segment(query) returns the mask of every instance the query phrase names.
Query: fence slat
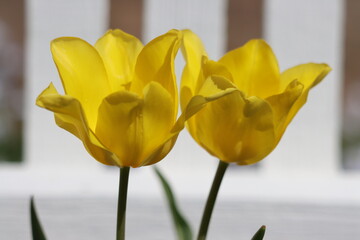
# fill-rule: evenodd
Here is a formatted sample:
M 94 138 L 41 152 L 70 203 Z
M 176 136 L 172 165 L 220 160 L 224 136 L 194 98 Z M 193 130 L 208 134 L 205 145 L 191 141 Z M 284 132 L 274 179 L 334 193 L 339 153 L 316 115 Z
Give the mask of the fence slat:
M 320 0 L 316 1 L 308 0 L 269 0 L 265 1 L 264 18 L 265 37 L 271 45 L 278 58 L 282 70 L 298 64 L 310 62 L 324 62 L 329 64 L 333 70 L 322 83 L 310 92 L 308 102 L 295 118 L 285 134 L 277 149 L 270 155 L 268 160 L 264 162 L 264 172 L 272 175 L 285 174 L 335 174 L 340 168 L 340 140 L 341 100 L 343 37 L 344 0 Z

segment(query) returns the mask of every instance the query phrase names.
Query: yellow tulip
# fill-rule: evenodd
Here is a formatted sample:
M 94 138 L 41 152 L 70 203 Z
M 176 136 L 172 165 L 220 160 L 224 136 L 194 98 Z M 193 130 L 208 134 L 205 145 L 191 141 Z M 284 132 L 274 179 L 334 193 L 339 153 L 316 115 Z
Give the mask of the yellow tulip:
M 167 155 L 174 145 L 179 132 L 183 129 L 185 120 L 197 111 L 193 107 L 189 106 L 189 111 L 176 120 L 178 108 L 178 98 L 176 80 L 174 72 L 174 59 L 180 46 L 182 34 L 179 30 L 172 30 L 167 33 L 156 38 L 144 46 L 137 38 L 119 30 L 110 30 L 92 46 L 82 39 L 71 37 L 64 37 L 56 39 L 51 42 L 51 51 L 62 82 L 65 94 L 60 95 L 52 84 L 39 95 L 36 101 L 37 105 L 54 112 L 56 124 L 79 138 L 83 143 L 87 151 L 98 161 L 107 165 L 116 165 L 120 167 L 137 167 L 153 164 L 161 160 Z
M 321 81 L 331 69 L 327 64 L 321 64 L 311 63 L 299 65 L 280 73 L 276 57 L 265 41 L 261 40 L 251 40 L 243 46 L 227 53 L 218 61 L 210 61 L 201 41 L 191 30 L 183 30 L 183 39 L 182 50 L 186 63 L 181 80 L 181 105 L 184 110 L 190 100 L 196 96 L 208 97 L 228 91 L 227 95 L 206 105 L 203 109 L 187 121 L 187 127 L 194 140 L 212 155 L 227 163 L 236 163 L 240 165 L 246 165 L 256 163 L 268 155 L 278 144 L 286 128 L 296 114 L 306 101 L 309 90 Z

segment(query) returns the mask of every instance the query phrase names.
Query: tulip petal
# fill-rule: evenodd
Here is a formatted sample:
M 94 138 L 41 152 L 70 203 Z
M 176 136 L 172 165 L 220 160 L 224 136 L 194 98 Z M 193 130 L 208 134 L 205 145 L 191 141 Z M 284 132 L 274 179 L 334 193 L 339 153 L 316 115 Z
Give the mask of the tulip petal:
M 169 137 L 170 131 L 174 124 L 176 116 L 173 101 L 171 95 L 158 82 L 152 82 L 144 88 L 144 99 L 133 93 L 125 91 L 120 91 L 112 94 L 106 98 L 101 105 L 99 111 L 99 118 L 96 130 L 96 133 L 106 146 L 118 156 L 120 166 L 125 166 L 140 167 L 147 163 L 145 163 L 154 152 L 158 151 L 159 147 L 165 144 Z
M 74 135 L 80 139 L 83 143 L 88 152 L 97 160 L 102 163 L 108 165 L 114 165 L 114 158 L 113 154 L 108 151 L 100 142 L 89 128 L 85 117 L 83 111 L 81 104 L 78 100 L 70 96 L 64 95 L 59 95 L 54 86 L 51 83 L 48 88 L 43 91 L 38 97 L 36 101 L 36 104 L 41 107 L 49 110 L 54 112 L 56 122 L 58 126 L 66 130 Z
M 284 85 L 288 84 L 296 79 L 300 83 L 304 86 L 301 96 L 297 100 L 293 105 L 287 117 L 285 125 L 287 126 L 291 121 L 296 114 L 305 103 L 307 100 L 308 93 L 310 89 L 319 83 L 332 69 L 326 64 L 321 64 L 309 63 L 307 64 L 302 64 L 289 69 L 285 71 L 281 74 L 281 84 Z
M 158 162 L 168 155 L 167 154 L 171 151 L 171 150 L 175 144 L 178 136 L 179 134 L 179 132 L 175 132 L 177 133 L 171 133 L 168 138 L 169 139 L 164 140 L 159 146 L 146 160 L 142 162 L 142 166 L 145 166 L 154 164 Z
M 100 56 L 94 47 L 79 38 L 65 37 L 56 39 L 51 42 L 51 50 L 62 81 L 63 86 L 66 94 L 75 98 L 80 102 L 86 116 L 89 125 L 91 129 L 94 129 L 96 123 L 98 108 L 103 98 L 110 93 L 110 88 L 106 73 L 105 68 Z
M 294 80 L 289 84 L 284 92 L 280 94 L 274 95 L 266 99 L 266 100 L 271 106 L 273 112 L 276 137 L 278 142 L 281 138 L 286 128 L 288 123 L 287 121 L 288 115 L 292 107 L 302 94 L 304 86 L 296 80 Z
M 279 69 L 277 60 L 270 47 L 264 40 L 251 40 L 244 45 L 244 46 L 226 53 L 219 61 L 221 63 L 226 66 L 231 73 L 233 77 L 235 85 L 248 96 L 255 96 L 263 98 L 279 93 Z
M 235 89 L 228 88 L 231 92 L 217 99 L 217 101 L 208 102 L 204 108 L 188 120 L 189 131 L 195 140 L 211 154 L 226 162 L 235 162 L 242 165 L 251 164 L 261 160 L 264 157 L 273 149 L 275 141 L 272 110 L 269 104 L 261 99 L 256 97 L 245 98 L 244 94 Z
M 203 58 L 202 68 L 203 72 L 204 79 L 205 79 L 210 76 L 220 76 L 229 80 L 234 87 L 236 87 L 237 86 L 233 84 L 233 77 L 232 75 L 224 65 L 218 62 L 212 61 L 213 60 L 208 60 L 205 58 Z M 203 82 L 197 83 L 202 85 L 196 87 L 200 88 L 195 92 L 198 92 L 202 86 Z
M 176 77 L 174 71 L 174 60 L 180 45 L 181 37 L 181 32 L 176 30 L 171 30 L 171 31 L 154 39 L 145 46 L 139 55 L 135 67 L 135 78 L 131 85 L 131 91 L 135 92 L 141 96 L 143 94 L 143 90 L 148 83 L 153 82 L 158 82 L 169 92 L 172 97 L 176 109 L 178 104 Z
M 206 81 L 202 84 L 201 88 L 198 93 L 199 95 L 206 96 L 210 96 L 220 93 L 218 92 L 222 92 L 225 90 L 229 88 L 236 88 L 236 86 L 226 78 L 221 76 L 219 76 L 213 75 L 215 76 L 211 76 L 207 77 Z
M 136 60 L 139 54 L 143 47 L 142 43 L 137 38 L 118 29 L 114 30 L 110 30 L 101 38 L 96 42 L 95 47 L 100 54 L 104 62 L 108 75 L 112 91 L 113 92 L 121 90 L 128 86 L 132 80 Z
M 143 122 L 144 131 L 143 136 L 145 144 L 143 148 L 144 155 L 141 162 L 137 162 L 137 166 L 148 165 L 149 158 L 159 146 L 162 146 L 161 152 L 157 154 L 159 160 L 166 156 L 167 154 L 172 148 L 175 143 L 176 139 L 169 140 L 171 130 L 176 120 L 176 114 L 173 101 L 171 96 L 158 82 L 152 82 L 145 87 L 144 92 Z M 150 161 L 154 162 L 155 158 Z
M 135 94 L 127 91 L 121 90 L 110 95 L 104 99 L 99 109 L 99 115 L 96 130 L 96 134 L 106 147 L 118 157 L 118 164 L 120 167 L 131 166 L 133 162 L 137 160 L 138 156 L 142 150 L 142 136 L 143 128 L 140 116 L 141 114 L 143 101 Z
M 195 93 L 199 75 L 201 72 L 201 67 L 203 60 L 203 56 L 207 57 L 207 54 L 203 44 L 200 38 L 190 30 L 182 30 L 182 34 L 183 32 L 182 53 L 186 62 L 182 75 L 181 86 L 181 104 L 182 110 L 187 106 L 191 98 Z
M 185 122 L 188 121 L 188 123 L 192 121 L 191 117 L 201 110 L 201 109 L 205 107 L 207 103 L 214 101 L 227 95 L 232 93 L 233 92 L 238 90 L 234 88 L 226 88 L 228 89 L 222 91 L 218 91 L 217 93 L 210 96 L 205 96 L 197 95 L 193 96 L 184 110 L 183 110 L 181 115 L 174 126 L 171 132 L 174 133 L 180 132 L 185 126 Z

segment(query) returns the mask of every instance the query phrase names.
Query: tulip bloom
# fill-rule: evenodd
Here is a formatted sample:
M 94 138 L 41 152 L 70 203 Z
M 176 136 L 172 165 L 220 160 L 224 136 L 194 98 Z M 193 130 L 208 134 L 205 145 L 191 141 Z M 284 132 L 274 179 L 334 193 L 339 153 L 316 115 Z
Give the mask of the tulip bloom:
M 206 96 L 223 93 L 232 89 L 232 92 L 215 101 L 209 103 L 199 112 L 187 121 L 188 130 L 197 143 L 205 149 L 212 155 L 227 163 L 233 162 L 242 165 L 253 164 L 263 159 L 277 146 L 286 128 L 296 114 L 306 101 L 309 90 L 321 81 L 331 69 L 328 65 L 312 63 L 298 65 L 280 73 L 277 61 L 270 47 L 262 40 L 251 40 L 242 47 L 228 52 L 217 62 L 209 59 L 201 41 L 195 34 L 188 30 L 184 30 L 182 51 L 186 62 L 182 77 L 181 90 L 181 104 L 183 109 L 194 96 Z
M 156 163 L 166 156 L 172 148 L 180 131 L 184 126 L 185 116 L 176 121 L 178 106 L 178 98 L 176 82 L 174 71 L 174 60 L 181 41 L 181 32 L 174 30 L 156 38 L 145 46 L 135 37 L 119 30 L 110 30 L 93 46 L 81 39 L 72 37 L 64 37 L 56 39 L 51 42 L 51 51 L 63 85 L 65 95 L 60 95 L 52 84 L 39 95 L 36 102 L 38 106 L 42 107 L 54 112 L 56 124 L 79 138 L 83 143 L 87 151 L 98 161 L 107 165 L 116 165 L 120 167 L 138 167 Z

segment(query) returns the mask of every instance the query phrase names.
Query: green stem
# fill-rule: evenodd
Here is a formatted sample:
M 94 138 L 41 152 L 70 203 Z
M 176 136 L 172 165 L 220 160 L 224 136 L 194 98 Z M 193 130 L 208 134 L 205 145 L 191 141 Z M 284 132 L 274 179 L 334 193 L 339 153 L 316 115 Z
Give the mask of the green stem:
M 220 186 L 224 175 L 227 168 L 229 164 L 219 160 L 219 164 L 213 182 L 206 204 L 203 214 L 201 223 L 197 240 L 205 240 L 206 238 L 207 233 L 212 213 L 215 203 Z
M 125 238 L 125 229 L 126 213 L 127 193 L 128 186 L 129 172 L 130 168 L 128 167 L 120 167 L 119 189 L 118 202 L 117 221 L 116 240 L 124 240 Z

